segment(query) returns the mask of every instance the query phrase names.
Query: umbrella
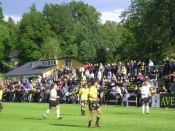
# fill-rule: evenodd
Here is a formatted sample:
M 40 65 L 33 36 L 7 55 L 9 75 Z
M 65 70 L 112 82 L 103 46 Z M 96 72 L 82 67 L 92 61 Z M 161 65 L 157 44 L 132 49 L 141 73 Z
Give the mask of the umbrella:
M 26 76 L 26 78 L 37 78 L 39 76 L 37 75 L 32 75 L 34 74 Z

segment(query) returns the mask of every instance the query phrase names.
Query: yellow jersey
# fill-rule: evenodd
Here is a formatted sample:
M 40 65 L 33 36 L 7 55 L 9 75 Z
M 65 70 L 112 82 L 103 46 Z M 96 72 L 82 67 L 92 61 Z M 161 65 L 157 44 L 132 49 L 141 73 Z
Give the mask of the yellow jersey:
M 2 100 L 3 92 L 3 90 L 0 90 L 0 100 Z
M 95 97 L 93 98 L 89 97 L 90 102 L 91 101 L 95 101 L 96 99 L 95 98 L 98 98 L 98 92 L 96 87 L 92 86 L 91 86 L 89 90 L 89 95 L 92 95 L 90 96 Z
M 88 100 L 89 88 L 81 88 L 79 92 L 79 93 L 81 96 L 81 100 Z

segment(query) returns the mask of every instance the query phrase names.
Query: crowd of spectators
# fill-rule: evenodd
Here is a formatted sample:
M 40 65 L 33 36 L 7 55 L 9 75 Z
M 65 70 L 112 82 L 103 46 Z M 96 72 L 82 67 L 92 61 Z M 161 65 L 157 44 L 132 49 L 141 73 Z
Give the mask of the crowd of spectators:
M 1 86 L 3 87 L 4 93 L 3 97 L 3 101 L 12 102 L 48 102 L 50 93 L 51 85 L 55 82 L 58 86 L 58 93 L 60 96 L 60 103 L 69 103 L 78 104 L 81 102 L 79 96 L 79 89 L 82 88 L 85 83 L 87 83 L 91 86 L 94 79 L 98 79 L 99 83 L 98 89 L 99 93 L 99 97 L 101 100 L 101 105 L 104 104 L 112 99 L 116 99 L 117 104 L 128 106 L 129 90 L 134 90 L 135 86 L 135 93 L 138 97 L 140 94 L 140 88 L 145 80 L 150 81 L 152 94 L 157 93 L 175 93 L 175 61 L 173 60 L 170 65 L 170 62 L 167 57 L 163 62 L 163 66 L 159 68 L 155 67 L 151 59 L 148 65 L 145 65 L 145 63 L 140 61 L 136 62 L 136 60 L 132 60 L 125 65 L 121 62 L 104 65 L 102 63 L 98 64 L 93 64 L 89 63 L 83 67 L 78 67 L 74 69 L 67 68 L 61 69 L 56 69 L 54 73 L 50 76 L 42 77 L 44 76 L 39 75 L 35 78 L 29 79 L 23 81 L 9 80 L 5 80 L 1 82 Z M 164 84 L 162 85 L 162 89 L 157 88 L 160 87 L 158 81 L 163 75 L 163 80 Z M 163 69 L 163 71 L 160 70 Z

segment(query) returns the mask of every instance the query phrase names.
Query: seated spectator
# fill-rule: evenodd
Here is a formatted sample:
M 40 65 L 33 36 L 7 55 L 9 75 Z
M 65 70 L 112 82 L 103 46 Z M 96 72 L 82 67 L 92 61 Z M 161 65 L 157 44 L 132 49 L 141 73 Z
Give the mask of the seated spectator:
M 156 79 L 154 79 L 153 82 L 153 88 L 158 88 L 158 83 Z
M 137 79 L 137 83 L 141 84 L 140 85 L 140 87 L 145 79 L 144 75 L 140 73 L 139 74 Z
M 167 94 L 167 90 L 164 85 L 160 91 L 159 89 L 159 94 Z
M 156 79 L 156 70 L 152 70 L 150 73 L 150 79 Z

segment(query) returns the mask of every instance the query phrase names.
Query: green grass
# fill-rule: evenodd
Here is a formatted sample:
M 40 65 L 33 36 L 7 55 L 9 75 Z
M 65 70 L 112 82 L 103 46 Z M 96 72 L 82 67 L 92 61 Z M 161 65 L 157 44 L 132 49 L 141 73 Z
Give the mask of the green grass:
M 86 112 L 87 116 L 80 116 L 80 105 L 66 104 L 60 104 L 61 110 L 61 115 L 64 119 L 58 120 L 56 118 L 56 110 L 54 109 L 48 115 L 46 120 L 42 119 L 42 115 L 48 107 L 48 103 L 4 103 L 4 108 L 0 114 L 0 131 L 87 131 L 91 130 L 96 131 L 98 130 L 103 131 L 173 131 L 175 128 L 175 113 L 174 109 L 160 109 L 150 108 L 150 115 L 141 115 L 141 108 L 133 107 L 106 106 L 101 106 L 103 113 L 101 117 L 100 123 L 102 127 L 100 129 L 96 128 L 88 129 L 87 126 L 89 111 Z M 93 125 L 95 122 L 96 116 L 93 119 Z

